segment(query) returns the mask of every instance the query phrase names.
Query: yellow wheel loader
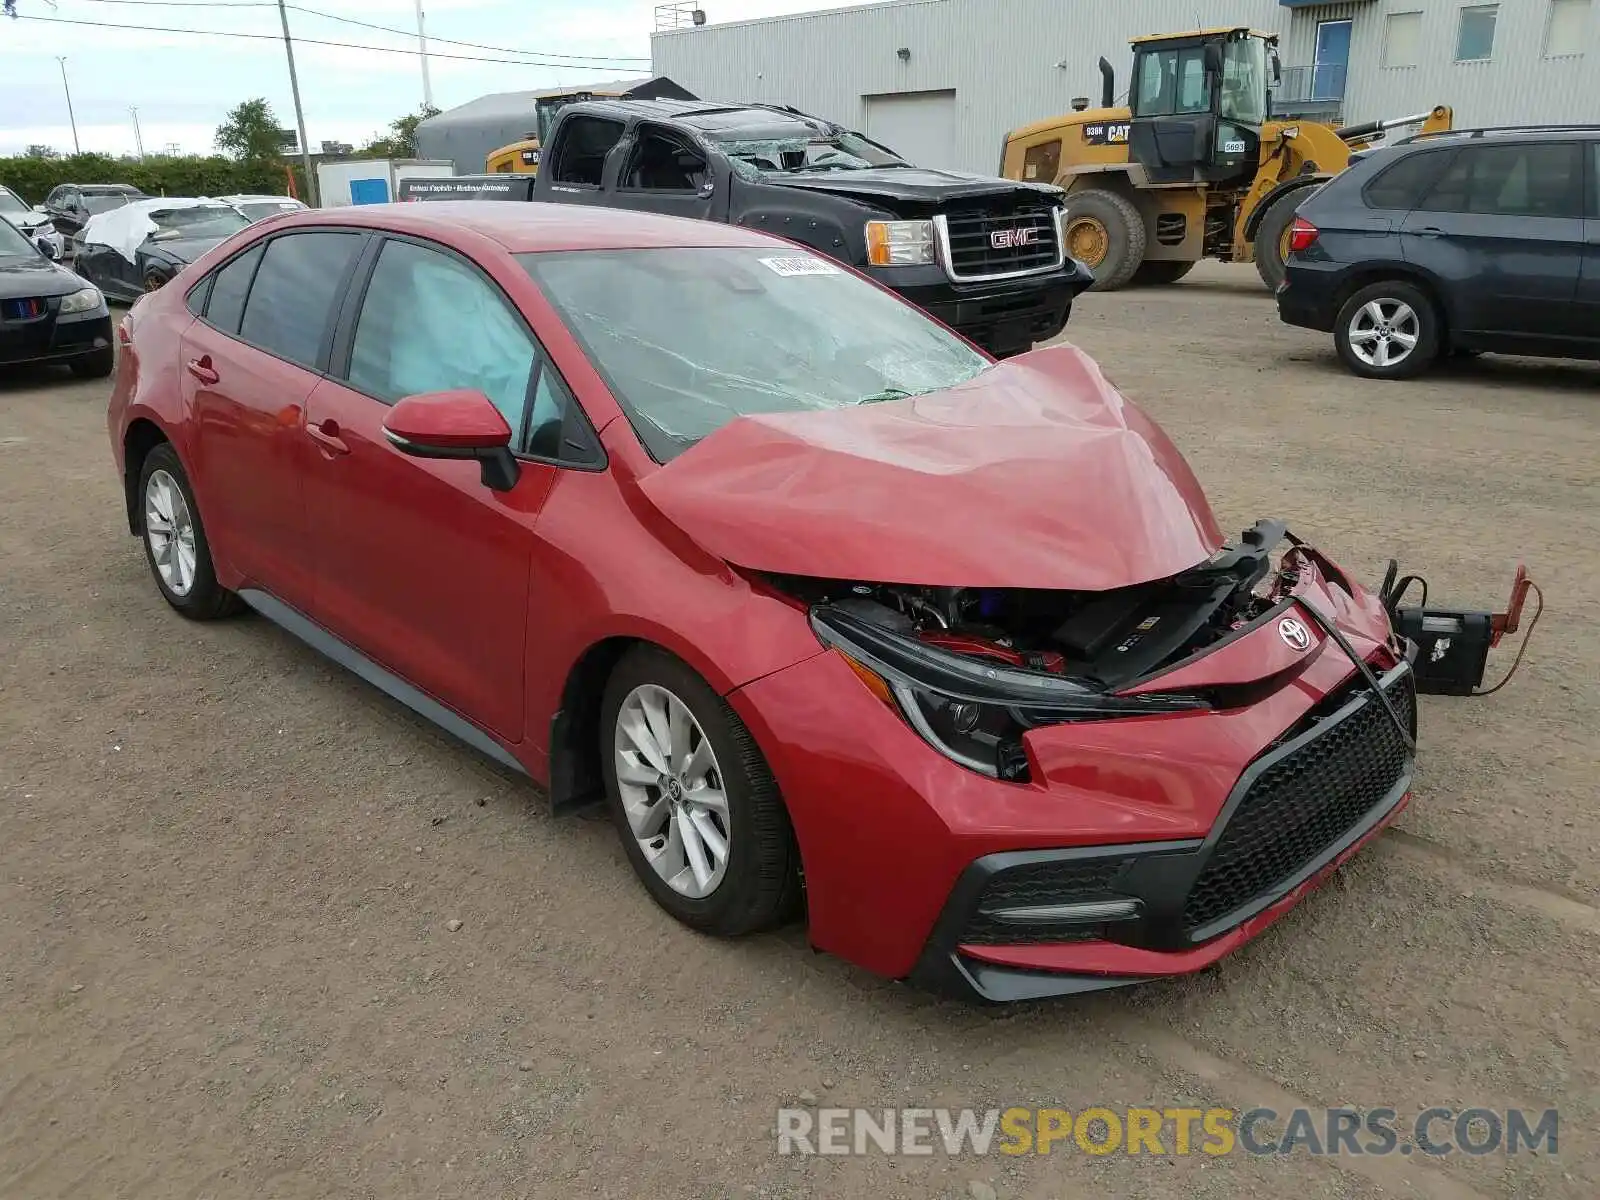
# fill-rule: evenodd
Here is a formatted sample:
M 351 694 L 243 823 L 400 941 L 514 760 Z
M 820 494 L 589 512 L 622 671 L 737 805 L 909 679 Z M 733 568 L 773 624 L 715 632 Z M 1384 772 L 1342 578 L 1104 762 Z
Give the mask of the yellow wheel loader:
M 1126 107 L 1117 107 L 1115 71 L 1102 57 L 1102 107 L 1090 110 L 1088 98 L 1074 101 L 1074 112 L 1011 131 L 1004 146 L 1000 174 L 1012 179 L 1055 183 L 1067 190 L 1067 251 L 1094 270 L 1097 289 L 1110 290 L 1132 283 L 1171 283 L 1188 273 L 1201 257 L 1255 263 L 1263 282 L 1273 288 L 1282 280 L 1293 211 L 1314 187 L 1346 167 L 1351 152 L 1393 128 L 1419 124 L 1427 134 L 1451 129 L 1452 111 L 1443 105 L 1423 114 L 1338 129 L 1312 121 L 1273 119 L 1269 91 L 1280 75 L 1276 36 L 1237 26 L 1133 39 L 1133 69 Z

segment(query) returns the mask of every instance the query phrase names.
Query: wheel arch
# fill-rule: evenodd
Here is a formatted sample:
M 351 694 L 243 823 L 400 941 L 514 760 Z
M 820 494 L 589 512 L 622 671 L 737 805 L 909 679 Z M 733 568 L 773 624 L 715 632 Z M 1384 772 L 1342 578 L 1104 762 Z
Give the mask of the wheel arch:
M 145 460 L 153 449 L 162 444 L 173 444 L 165 430 L 149 417 L 139 416 L 130 422 L 123 436 L 124 492 L 126 510 L 130 533 L 135 536 L 142 534 L 141 506 L 138 501 L 138 486 Z
M 1445 297 L 1449 292 L 1427 273 L 1408 263 L 1387 261 L 1362 267 L 1351 272 L 1339 286 L 1334 296 L 1333 311 L 1336 316 L 1355 293 L 1368 286 L 1389 281 L 1404 282 L 1421 290 L 1429 302 L 1440 322 L 1441 340 L 1447 339 L 1452 325 L 1452 315 Z

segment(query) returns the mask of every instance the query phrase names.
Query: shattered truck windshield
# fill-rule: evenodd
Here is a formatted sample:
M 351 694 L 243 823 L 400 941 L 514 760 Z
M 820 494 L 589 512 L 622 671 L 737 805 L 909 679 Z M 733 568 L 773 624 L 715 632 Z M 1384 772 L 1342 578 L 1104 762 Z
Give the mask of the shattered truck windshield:
M 574 333 L 656 461 L 665 462 L 741 415 L 834 409 L 898 399 L 955 386 L 989 368 L 989 360 L 926 315 L 831 262 L 798 249 L 772 248 L 677 248 L 525 254 L 520 260 Z
M 817 132 L 804 136 L 753 139 L 744 134 L 711 135 L 720 150 L 732 160 L 735 169 L 747 174 L 780 173 L 831 170 L 855 170 L 909 165 L 892 152 L 858 135 L 842 130 Z

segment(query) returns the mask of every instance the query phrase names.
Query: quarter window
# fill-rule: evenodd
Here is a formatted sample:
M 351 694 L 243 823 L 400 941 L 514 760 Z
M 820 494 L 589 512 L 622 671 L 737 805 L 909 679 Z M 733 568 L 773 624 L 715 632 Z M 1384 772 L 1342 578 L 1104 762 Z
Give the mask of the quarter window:
M 528 445 L 525 417 L 537 435 L 559 449 L 561 420 L 567 401 L 558 381 L 540 389 L 532 374 L 539 357 L 535 343 L 498 289 L 474 269 L 450 255 L 408 242 L 391 240 L 384 245 L 367 290 L 353 340 L 348 376 L 353 387 L 389 404 L 406 396 L 456 389 L 475 389 L 486 395 L 507 420 L 518 446 Z M 530 384 L 534 384 L 535 403 L 529 412 Z M 541 433 L 553 420 L 554 432 Z
M 1582 216 L 1582 147 L 1576 143 L 1541 142 L 1518 145 L 1473 146 L 1463 147 L 1429 194 L 1423 208 L 1430 211 L 1518 216 L 1575 217 Z
M 270 240 L 245 305 L 238 335 L 244 340 L 272 354 L 312 369 L 318 369 L 336 298 L 347 269 L 361 247 L 363 235 L 357 233 L 311 232 L 284 235 Z
M 263 246 L 257 245 L 234 259 L 215 274 L 206 308 L 205 320 L 224 333 L 237 335 L 246 297 L 257 267 L 262 257 Z

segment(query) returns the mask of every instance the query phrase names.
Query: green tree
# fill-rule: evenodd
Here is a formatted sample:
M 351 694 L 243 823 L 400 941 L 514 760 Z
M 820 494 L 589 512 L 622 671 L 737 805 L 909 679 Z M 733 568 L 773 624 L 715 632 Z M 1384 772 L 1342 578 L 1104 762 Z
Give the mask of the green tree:
M 362 149 L 362 153 L 374 157 L 397 158 L 413 158 L 418 156 L 416 141 L 417 126 L 421 121 L 438 114 L 441 110 L 434 106 L 425 104 L 415 112 L 401 117 L 390 123 L 387 132 L 376 136 Z
M 279 131 L 280 127 L 269 103 L 263 98 L 254 98 L 241 103 L 228 112 L 224 121 L 217 129 L 215 139 L 217 148 L 236 160 L 244 163 L 259 164 L 281 158 L 282 148 Z
M 53 160 L 60 157 L 59 152 L 52 147 L 44 144 L 31 144 L 26 147 L 25 157 L 38 160 Z

